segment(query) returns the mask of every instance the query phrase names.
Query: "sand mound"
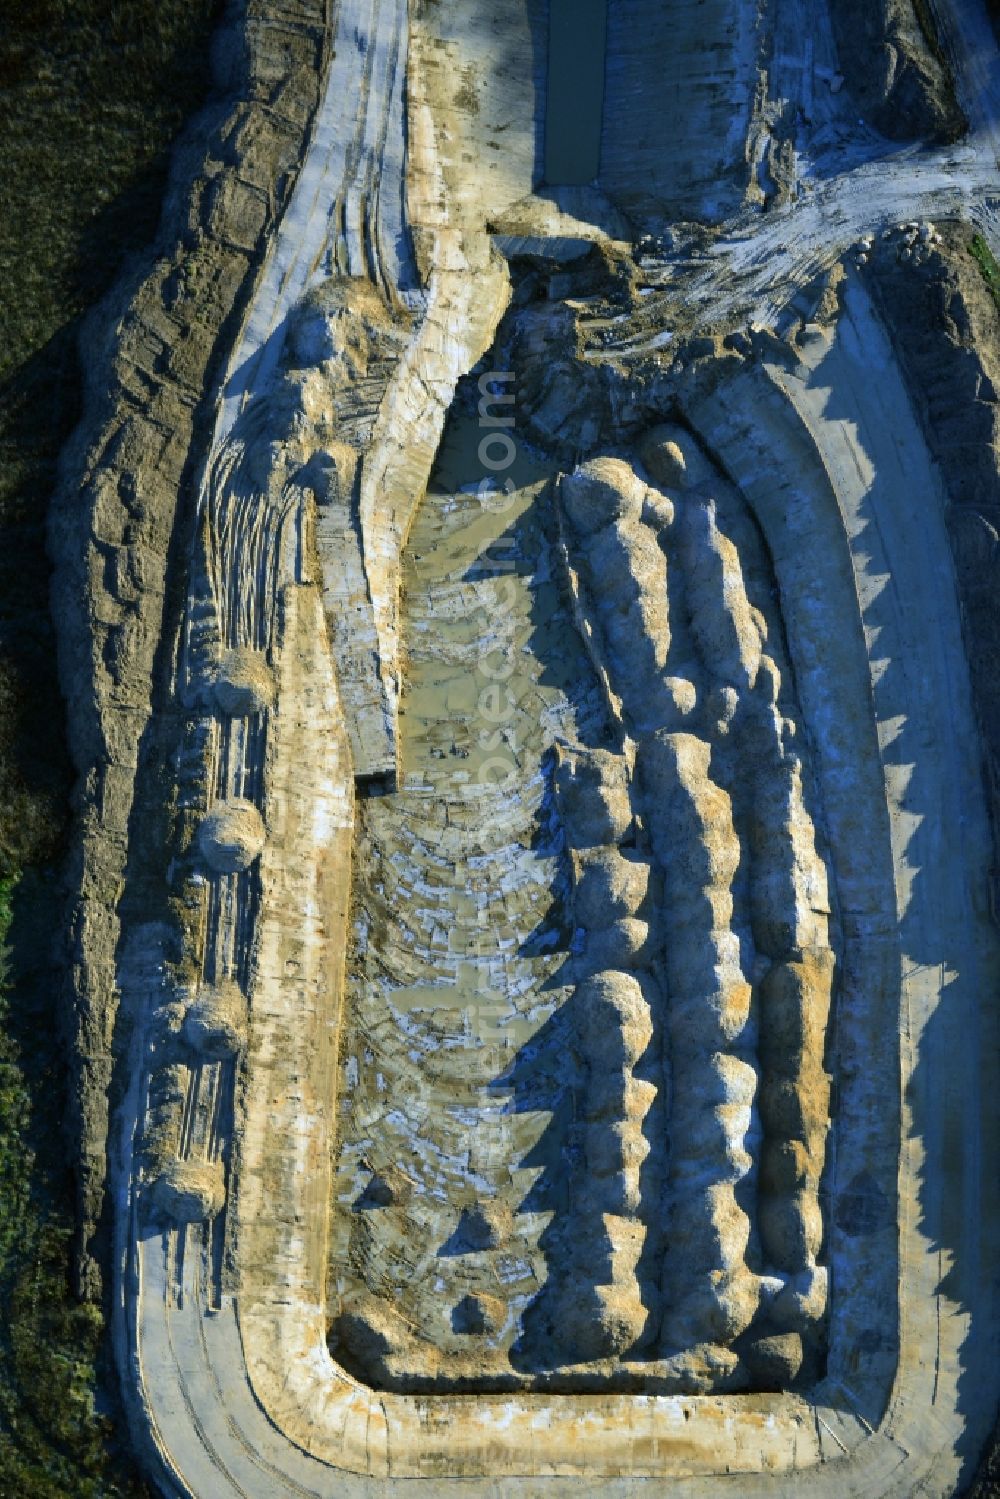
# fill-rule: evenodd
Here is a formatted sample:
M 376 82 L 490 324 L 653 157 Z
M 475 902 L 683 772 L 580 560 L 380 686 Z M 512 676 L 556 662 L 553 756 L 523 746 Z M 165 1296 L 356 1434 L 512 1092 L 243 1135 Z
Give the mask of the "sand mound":
M 183 1035 L 189 1044 L 210 1059 L 222 1060 L 239 1053 L 245 1041 L 247 1025 L 246 1002 L 238 985 L 231 981 L 224 981 L 220 985 L 201 988 L 186 1015 L 183 1024 Z
M 573 473 L 563 477 L 560 483 L 560 496 L 571 524 L 580 533 L 593 533 L 620 519 L 638 521 L 641 517 L 647 488 L 625 461 L 611 457 L 598 457 L 578 466 Z
M 156 1209 L 178 1223 L 200 1222 L 215 1216 L 223 1206 L 225 1199 L 224 1171 L 221 1162 L 196 1162 L 173 1160 L 166 1165 L 151 1186 L 150 1197 Z
M 223 712 L 235 717 L 245 717 L 265 711 L 274 704 L 274 682 L 272 673 L 263 653 L 244 649 L 235 649 L 227 652 L 222 659 L 214 686 L 216 699 Z
M 654 481 L 668 490 L 705 483 L 713 477 L 713 469 L 690 433 L 676 424 L 663 424 L 650 429 L 640 441 L 639 452 L 643 463 Z
M 263 849 L 265 838 L 264 824 L 259 811 L 252 803 L 238 799 L 233 799 L 215 807 L 207 814 L 200 827 L 198 838 L 200 849 L 211 869 L 218 873 L 232 873 L 244 871 L 257 859 Z

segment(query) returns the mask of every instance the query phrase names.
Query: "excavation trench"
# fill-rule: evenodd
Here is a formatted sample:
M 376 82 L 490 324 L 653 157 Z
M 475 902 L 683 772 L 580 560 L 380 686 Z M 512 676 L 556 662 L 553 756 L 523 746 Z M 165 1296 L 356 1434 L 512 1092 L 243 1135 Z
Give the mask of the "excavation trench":
M 524 1209 L 539 1168 L 530 1164 L 551 1115 L 552 1099 L 526 1108 L 505 1081 L 515 1058 L 541 1043 L 547 1024 L 567 998 L 565 872 L 548 788 L 551 745 L 559 737 L 590 738 L 604 731 L 603 704 L 571 619 L 555 563 L 549 468 L 522 444 L 504 476 L 515 488 L 479 495 L 476 487 L 490 475 L 479 455 L 482 433 L 472 380 L 456 401 L 427 494 L 415 520 L 404 559 L 402 625 L 406 667 L 400 717 L 400 787 L 395 795 L 361 802 L 356 843 L 352 950 L 349 954 L 331 1280 L 335 1356 L 377 1383 L 412 1384 L 440 1377 L 481 1381 L 506 1368 L 519 1314 L 546 1276 L 539 1240 L 547 1215 Z
M 404 663 L 398 792 L 360 802 L 340 1078 L 334 1233 L 330 1263 L 331 1349 L 336 1360 L 371 1386 L 402 1392 L 514 1388 L 658 1390 L 767 1386 L 756 1344 L 783 1337 L 783 1384 L 820 1367 L 826 1287 L 818 1188 L 822 1171 L 828 1086 L 822 1063 L 836 945 L 809 758 L 795 748 L 799 711 L 763 543 L 741 500 L 685 433 L 671 427 L 643 449 L 650 471 L 684 470 L 674 501 L 623 458 L 601 457 L 564 478 L 506 429 L 487 438 L 473 379 L 462 385 L 404 557 L 401 625 Z M 483 482 L 501 446 L 511 459 L 503 488 Z M 631 515 L 608 524 L 607 504 Z

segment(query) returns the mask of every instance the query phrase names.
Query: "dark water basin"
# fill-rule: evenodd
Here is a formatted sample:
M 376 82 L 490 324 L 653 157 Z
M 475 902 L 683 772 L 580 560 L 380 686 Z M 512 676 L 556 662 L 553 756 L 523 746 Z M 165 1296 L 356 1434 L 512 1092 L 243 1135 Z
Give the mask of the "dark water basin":
M 549 186 L 578 185 L 592 182 L 598 175 L 600 162 L 607 14 L 607 0 L 551 0 L 548 63 L 545 147 L 545 180 Z

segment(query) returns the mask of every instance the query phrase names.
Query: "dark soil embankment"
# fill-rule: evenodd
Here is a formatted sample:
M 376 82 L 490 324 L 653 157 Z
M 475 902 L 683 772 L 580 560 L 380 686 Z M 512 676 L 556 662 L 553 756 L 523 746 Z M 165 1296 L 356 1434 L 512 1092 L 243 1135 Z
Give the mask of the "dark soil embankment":
M 858 108 L 867 122 L 891 140 L 955 141 L 966 131 L 967 123 L 957 102 L 953 81 L 938 39 L 928 0 L 835 0 L 830 9 L 842 69 Z
M 201 105 L 209 86 L 209 42 L 216 0 L 4 0 L 0 7 L 0 134 L 4 143 L 0 206 L 0 902 L 0 998 L 0 1493 L 26 1499 L 138 1495 L 148 1492 L 117 1443 L 104 1383 L 101 1314 L 79 1304 L 70 1292 L 73 1198 L 63 1127 L 65 1075 L 57 1010 L 61 997 L 52 944 L 59 906 L 57 867 L 67 825 L 70 774 L 50 615 L 46 520 L 60 449 L 80 415 L 82 378 L 76 346 L 80 317 L 110 286 L 128 260 L 156 236 L 171 142 L 185 118 Z

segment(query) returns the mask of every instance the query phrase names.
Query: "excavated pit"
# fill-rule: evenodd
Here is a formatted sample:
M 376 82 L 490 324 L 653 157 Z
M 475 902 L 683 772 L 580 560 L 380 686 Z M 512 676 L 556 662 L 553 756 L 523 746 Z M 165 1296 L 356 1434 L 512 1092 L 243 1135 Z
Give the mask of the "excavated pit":
M 402 620 L 405 673 L 400 716 L 400 790 L 392 797 L 364 803 L 359 815 L 341 1083 L 340 1154 L 335 1191 L 338 1211 L 330 1285 L 342 1308 L 332 1334 L 347 1363 L 361 1367 L 380 1341 L 371 1328 L 385 1319 L 418 1330 L 364 1371 L 377 1380 L 420 1384 L 440 1377 L 480 1384 L 510 1369 L 502 1350 L 491 1355 L 485 1339 L 456 1331 L 465 1297 L 491 1294 L 503 1308 L 505 1326 L 531 1293 L 543 1218 L 515 1216 L 536 1174 L 527 1163 L 545 1123 L 540 1111 L 514 1108 L 507 1071 L 550 1021 L 566 991 L 566 876 L 552 811 L 548 763 L 554 738 L 569 733 L 602 734 L 605 712 L 554 572 L 555 522 L 548 499 L 553 468 L 523 448 L 505 476 L 517 487 L 480 499 L 478 388 L 471 380 L 455 404 L 426 498 L 417 513 L 404 558 Z M 486 1256 L 466 1249 L 465 1209 L 495 1213 L 507 1224 Z M 378 1187 L 389 1165 L 404 1173 L 407 1191 L 380 1205 Z M 374 1310 L 382 1287 L 393 1289 Z
M 115 1346 L 135 1438 L 165 1491 L 232 1499 L 398 1492 L 412 1480 L 476 1495 L 594 1492 L 623 1499 L 642 1481 L 691 1499 L 738 1491 L 749 1499 L 950 1499 L 995 1416 L 997 1199 L 995 767 L 996 309 L 968 263 L 966 214 L 995 243 L 998 127 L 985 20 L 971 0 L 935 7 L 939 38 L 899 0 L 870 8 L 872 46 L 847 55 L 830 5 L 595 3 L 607 22 L 597 171 L 594 67 L 577 159 L 545 165 L 569 92 L 556 55 L 567 9 L 534 0 L 344 3 L 325 22 L 323 90 L 293 189 L 231 328 L 211 324 L 213 433 L 155 467 L 162 429 L 137 417 L 135 390 L 173 366 L 147 327 L 122 335 L 128 400 L 89 452 L 80 521 L 65 523 L 63 574 L 87 575 L 88 650 L 68 649 L 81 758 L 83 871 L 74 923 L 89 1225 L 106 1163 L 114 1205 Z M 210 169 L 213 235 L 239 234 L 244 164 L 234 139 Z
M 472 379 L 460 388 L 427 495 L 412 528 L 403 565 L 400 791 L 359 810 L 341 1074 L 335 1221 L 330 1267 L 331 1351 L 357 1378 L 392 1391 L 775 1389 L 821 1373 L 829 1295 L 821 1198 L 831 1112 L 826 1064 L 839 939 L 815 782 L 765 544 L 742 500 L 683 428 L 652 429 L 638 459 L 606 455 L 561 475 L 513 428 L 509 491 L 480 488 L 483 421 Z M 653 471 L 676 481 L 669 494 L 650 483 Z

